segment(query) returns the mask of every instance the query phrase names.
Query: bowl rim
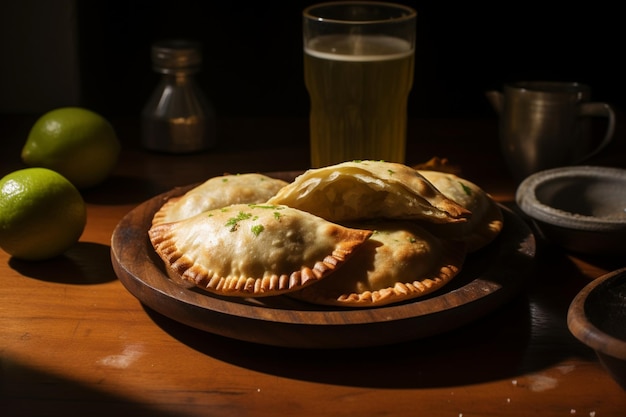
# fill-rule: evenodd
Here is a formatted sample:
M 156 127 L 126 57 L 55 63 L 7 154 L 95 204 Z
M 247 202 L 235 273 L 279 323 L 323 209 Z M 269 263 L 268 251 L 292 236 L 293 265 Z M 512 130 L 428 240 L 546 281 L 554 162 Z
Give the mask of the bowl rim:
M 570 331 L 578 340 L 595 350 L 605 354 L 622 360 L 626 360 L 626 341 L 617 338 L 603 331 L 594 325 L 587 317 L 585 313 L 585 302 L 590 293 L 605 282 L 611 280 L 626 274 L 626 266 L 596 278 L 579 291 L 570 304 L 567 315 L 567 324 Z
M 527 215 L 538 221 L 564 228 L 601 232 L 620 230 L 626 230 L 626 218 L 612 219 L 575 214 L 546 205 L 537 199 L 536 190 L 539 186 L 545 183 L 572 177 L 602 178 L 623 180 L 626 185 L 626 170 L 619 168 L 582 165 L 584 166 L 554 168 L 538 172 L 529 176 L 521 182 L 516 191 L 515 200 L 520 209 Z

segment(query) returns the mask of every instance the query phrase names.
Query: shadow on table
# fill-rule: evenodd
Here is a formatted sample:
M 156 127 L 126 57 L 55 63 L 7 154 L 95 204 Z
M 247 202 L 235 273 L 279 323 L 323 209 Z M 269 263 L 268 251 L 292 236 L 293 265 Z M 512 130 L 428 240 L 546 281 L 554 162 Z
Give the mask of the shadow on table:
M 110 252 L 110 246 L 91 242 L 79 242 L 61 256 L 48 260 L 35 262 L 29 261 L 23 261 L 12 257 L 9 261 L 9 266 L 24 276 L 43 281 L 77 285 L 85 285 L 100 284 L 113 281 L 117 279 L 111 263 Z
M 74 416 L 104 417 L 117 416 L 178 417 L 182 414 L 160 410 L 149 404 L 139 404 L 131 399 L 86 387 L 84 384 L 34 369 L 24 364 L 13 361 L 9 358 L 2 357 L 2 378 L 0 378 L 0 415 L 8 417 L 53 416 L 65 417 Z
M 564 256 L 557 256 L 547 265 L 548 271 L 539 271 L 537 276 L 530 279 L 527 290 L 494 312 L 458 329 L 427 338 L 393 345 L 367 348 L 321 350 L 281 348 L 240 341 L 204 332 L 176 322 L 146 307 L 147 312 L 156 324 L 183 343 L 205 354 L 234 365 L 273 375 L 294 379 L 341 385 L 380 388 L 425 388 L 466 385 L 516 377 L 524 373 L 535 372 L 573 356 L 583 357 L 591 361 L 595 360 L 594 353 L 575 341 L 567 328 L 566 320 L 569 304 L 577 291 L 588 282 L 574 264 Z
M 347 349 L 294 349 L 262 345 L 239 341 L 203 332 L 178 323 L 151 310 L 145 309 L 158 325 L 185 344 L 208 355 L 235 365 L 261 372 L 294 379 L 339 385 L 385 388 L 423 388 L 472 384 L 514 376 L 523 361 L 530 331 L 528 304 L 525 299 L 519 298 L 498 312 L 455 331 L 425 339 L 379 347 Z

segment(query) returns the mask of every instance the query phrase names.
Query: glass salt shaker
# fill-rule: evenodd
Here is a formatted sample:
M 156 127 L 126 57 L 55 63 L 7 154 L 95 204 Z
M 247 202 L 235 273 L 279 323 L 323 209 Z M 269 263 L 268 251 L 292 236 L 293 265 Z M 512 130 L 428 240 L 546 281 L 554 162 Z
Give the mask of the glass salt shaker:
M 153 70 L 162 75 L 159 83 L 146 104 L 142 112 L 142 145 L 150 150 L 172 153 L 187 153 L 205 150 L 215 145 L 215 114 L 212 106 L 196 83 L 194 76 L 201 68 L 202 61 L 201 46 L 198 42 L 183 40 L 168 40 L 153 44 L 151 50 Z

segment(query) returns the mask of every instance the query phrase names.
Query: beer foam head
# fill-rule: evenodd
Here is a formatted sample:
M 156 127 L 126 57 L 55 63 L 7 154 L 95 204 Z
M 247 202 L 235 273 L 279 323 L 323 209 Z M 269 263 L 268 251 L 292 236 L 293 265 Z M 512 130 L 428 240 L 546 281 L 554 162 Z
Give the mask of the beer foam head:
M 368 61 L 381 61 L 398 59 L 406 57 L 412 54 L 414 50 L 410 42 L 399 38 L 387 36 L 342 34 L 340 35 L 329 35 L 317 37 L 310 40 L 305 47 L 305 53 L 318 58 L 332 60 L 361 62 Z

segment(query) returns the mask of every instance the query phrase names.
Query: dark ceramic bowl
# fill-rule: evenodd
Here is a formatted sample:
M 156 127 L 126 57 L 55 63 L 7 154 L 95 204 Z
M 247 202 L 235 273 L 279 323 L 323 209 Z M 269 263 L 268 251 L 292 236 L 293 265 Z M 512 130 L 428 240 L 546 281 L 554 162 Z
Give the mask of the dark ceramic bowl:
M 569 330 L 576 338 L 594 350 L 603 366 L 620 385 L 626 390 L 626 267 L 595 279 L 581 290 L 573 300 L 569 308 L 567 320 Z
M 584 166 L 576 166 L 546 170 L 534 174 L 526 178 L 518 187 L 516 194 L 516 201 L 521 210 L 532 219 L 542 235 L 548 240 L 574 252 L 590 254 L 606 254 L 613 255 L 626 253 L 626 170 L 615 168 Z

